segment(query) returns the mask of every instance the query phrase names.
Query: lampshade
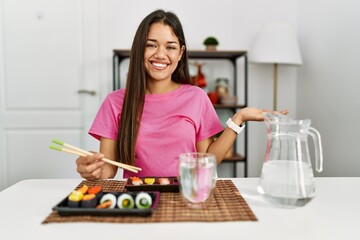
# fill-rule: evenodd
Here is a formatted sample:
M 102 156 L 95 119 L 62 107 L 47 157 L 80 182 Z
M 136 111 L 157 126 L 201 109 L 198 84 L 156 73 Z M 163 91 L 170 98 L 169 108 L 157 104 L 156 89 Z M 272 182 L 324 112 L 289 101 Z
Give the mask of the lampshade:
M 296 34 L 294 30 L 290 24 L 279 22 L 274 22 L 276 23 L 271 23 L 265 26 L 258 36 L 254 43 L 253 47 L 249 55 L 249 61 L 256 63 L 270 63 L 285 64 L 302 65 L 302 60 Z

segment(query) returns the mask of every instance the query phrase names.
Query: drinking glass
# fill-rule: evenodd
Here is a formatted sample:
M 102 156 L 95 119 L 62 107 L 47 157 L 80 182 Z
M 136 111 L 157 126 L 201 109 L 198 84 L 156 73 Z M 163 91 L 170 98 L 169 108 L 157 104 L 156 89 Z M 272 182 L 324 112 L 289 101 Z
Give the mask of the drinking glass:
M 180 189 L 182 197 L 185 202 L 189 207 L 194 208 L 205 208 L 205 203 L 211 195 L 212 191 L 216 184 L 216 175 L 217 177 L 216 168 L 216 159 L 215 155 L 207 153 L 183 153 L 179 155 L 179 167 Z

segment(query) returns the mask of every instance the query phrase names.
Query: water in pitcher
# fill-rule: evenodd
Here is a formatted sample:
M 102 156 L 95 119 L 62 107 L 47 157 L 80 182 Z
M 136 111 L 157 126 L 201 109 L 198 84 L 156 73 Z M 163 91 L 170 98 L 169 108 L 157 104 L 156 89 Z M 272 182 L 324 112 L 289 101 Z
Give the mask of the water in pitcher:
M 297 161 L 278 160 L 274 161 L 266 161 L 263 165 L 258 192 L 262 194 L 268 201 L 276 205 L 286 207 L 293 207 L 302 206 L 309 202 L 315 196 L 315 188 L 313 172 L 311 164 Z

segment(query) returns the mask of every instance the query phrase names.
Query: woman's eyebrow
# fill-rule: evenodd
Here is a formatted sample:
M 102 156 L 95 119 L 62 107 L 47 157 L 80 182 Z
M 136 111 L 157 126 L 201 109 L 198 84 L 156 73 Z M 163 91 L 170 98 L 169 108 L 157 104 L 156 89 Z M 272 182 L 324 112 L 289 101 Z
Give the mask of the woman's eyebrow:
M 166 43 L 173 44 L 180 44 L 176 41 L 169 41 Z
M 176 41 L 167 41 L 167 44 L 180 44 Z M 155 39 L 147 39 L 147 41 L 155 42 L 159 42 Z

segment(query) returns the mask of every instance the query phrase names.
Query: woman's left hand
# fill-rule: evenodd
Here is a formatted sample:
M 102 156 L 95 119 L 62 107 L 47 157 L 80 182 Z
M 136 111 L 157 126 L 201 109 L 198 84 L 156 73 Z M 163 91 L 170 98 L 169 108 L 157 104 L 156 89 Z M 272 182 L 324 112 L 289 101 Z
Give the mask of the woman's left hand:
M 273 114 L 278 114 L 287 115 L 289 110 L 273 111 L 266 109 L 261 109 L 249 107 L 247 107 L 242 109 L 235 114 L 232 119 L 233 121 L 234 122 L 239 125 L 244 122 L 249 121 L 264 121 L 264 113 L 269 112 Z

